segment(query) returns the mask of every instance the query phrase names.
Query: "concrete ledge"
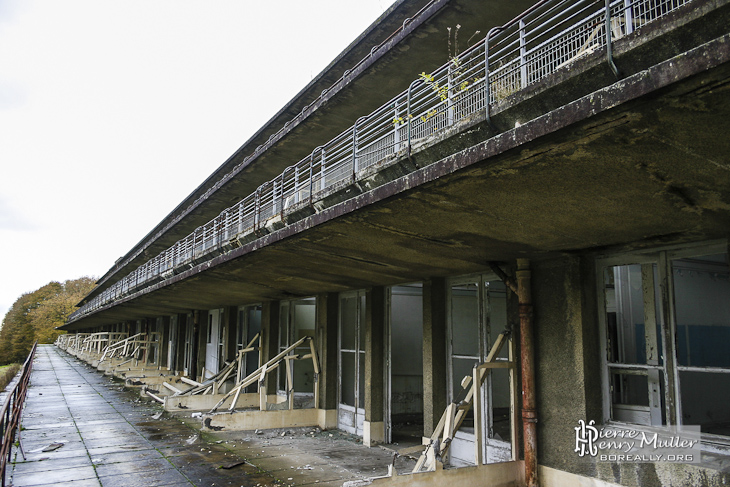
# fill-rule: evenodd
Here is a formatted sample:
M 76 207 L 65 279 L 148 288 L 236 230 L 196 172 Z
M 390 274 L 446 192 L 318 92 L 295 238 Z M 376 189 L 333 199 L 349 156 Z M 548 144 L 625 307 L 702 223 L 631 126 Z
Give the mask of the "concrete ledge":
M 302 409 L 263 411 L 257 410 L 228 413 L 208 414 L 204 415 L 203 421 L 210 419 L 209 427 L 214 428 L 220 427 L 230 431 L 242 431 L 260 429 L 269 429 L 317 426 L 324 430 L 336 427 L 337 410 L 313 409 Z
M 117 368 L 105 371 L 105 375 L 112 375 L 120 379 L 126 380 L 127 379 L 147 379 L 155 377 L 165 377 L 169 379 L 178 375 L 165 368 L 159 368 L 155 366 L 150 367 L 125 367 Z
M 163 389 L 171 394 L 172 392 L 165 388 L 162 384 L 166 382 L 180 389 L 184 389 L 190 387 L 183 383 L 179 379 L 180 376 L 174 375 L 172 376 L 151 376 L 147 377 L 143 376 L 139 377 L 125 377 L 125 386 L 130 388 L 139 387 L 150 386 L 156 389 Z
M 378 486 L 439 487 L 445 485 L 486 485 L 492 487 L 521 487 L 525 485 L 524 476 L 524 462 L 520 460 L 486 465 L 446 469 L 437 469 L 436 471 L 413 474 L 407 474 L 391 477 L 372 479 L 369 485 Z M 547 467 L 539 466 L 539 481 L 541 487 L 622 487 L 617 484 L 606 482 L 596 478 L 586 477 Z
M 548 487 L 554 486 L 577 487 L 622 487 L 618 484 L 604 481 L 596 478 L 586 477 L 555 469 L 549 467 L 539 466 L 539 477 L 541 485 Z
M 426 487 L 449 485 L 482 485 L 492 487 L 520 487 L 524 485 L 524 461 L 515 461 L 479 466 L 446 469 L 439 469 L 435 471 L 373 479 L 371 485 L 376 486 L 393 486 Z M 541 482 L 541 487 L 548 485 Z
M 208 411 L 214 407 L 226 394 L 203 394 L 199 395 L 185 395 L 177 396 L 167 395 L 165 398 L 164 409 L 171 412 L 187 410 L 198 411 Z M 259 393 L 246 393 L 240 395 L 235 406 L 242 408 L 255 408 L 259 407 L 260 401 Z M 226 400 L 219 408 L 225 409 L 230 406 L 233 396 L 229 396 Z M 277 403 L 279 399 L 277 395 L 268 395 L 267 403 Z

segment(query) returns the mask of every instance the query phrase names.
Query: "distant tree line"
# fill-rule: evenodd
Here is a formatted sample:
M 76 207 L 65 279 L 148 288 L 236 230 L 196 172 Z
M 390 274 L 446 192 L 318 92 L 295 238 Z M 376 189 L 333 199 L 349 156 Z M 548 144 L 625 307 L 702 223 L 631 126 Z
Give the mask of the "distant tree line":
M 26 293 L 19 297 L 4 317 L 0 331 L 0 365 L 12 363 L 22 363 L 30 351 L 31 346 L 36 340 L 40 343 L 53 343 L 57 336 L 64 333 L 54 328 L 65 323 L 68 316 L 76 307 L 83 297 L 87 295 L 93 287 L 96 279 L 91 277 L 84 277 L 74 280 L 68 280 L 62 283 L 53 281 L 30 293 Z

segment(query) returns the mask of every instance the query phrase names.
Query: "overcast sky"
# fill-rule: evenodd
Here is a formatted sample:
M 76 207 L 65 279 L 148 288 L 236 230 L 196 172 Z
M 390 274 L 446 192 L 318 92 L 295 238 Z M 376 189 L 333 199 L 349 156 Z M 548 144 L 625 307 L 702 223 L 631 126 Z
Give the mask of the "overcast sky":
M 18 297 L 53 280 L 62 281 L 88 275 L 100 277 L 134 245 L 379 16 L 393 2 L 389 0 L 280 0 L 275 2 L 242 0 L 0 0 L 0 318 Z

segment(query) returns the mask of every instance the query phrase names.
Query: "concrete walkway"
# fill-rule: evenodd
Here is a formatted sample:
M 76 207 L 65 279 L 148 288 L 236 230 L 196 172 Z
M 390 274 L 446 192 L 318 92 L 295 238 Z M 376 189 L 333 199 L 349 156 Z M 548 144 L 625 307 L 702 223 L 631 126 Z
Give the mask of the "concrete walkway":
M 13 451 L 13 464 L 8 466 L 7 484 L 17 487 L 34 486 L 117 486 L 121 487 L 178 485 L 213 486 L 235 485 L 256 487 L 294 485 L 338 486 L 347 481 L 385 474 L 393 455 L 378 448 L 366 448 L 338 432 L 301 431 L 273 432 L 258 435 L 253 432 L 222 432 L 199 434 L 199 421 L 185 418 L 176 418 L 162 413 L 158 404 L 142 402 L 135 391 L 127 391 L 120 384 L 52 345 L 38 347 L 22 422 L 21 440 L 26 456 L 25 462 L 18 448 Z M 398 459 L 401 466 L 406 469 L 410 459 Z

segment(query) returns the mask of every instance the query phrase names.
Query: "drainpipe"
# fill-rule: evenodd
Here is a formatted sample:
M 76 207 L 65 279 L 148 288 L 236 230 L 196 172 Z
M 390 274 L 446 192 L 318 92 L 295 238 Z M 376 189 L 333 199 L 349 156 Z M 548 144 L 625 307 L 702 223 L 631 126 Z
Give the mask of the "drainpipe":
M 537 417 L 535 393 L 534 349 L 533 330 L 533 309 L 531 299 L 531 275 L 529 259 L 517 259 L 518 268 L 516 273 L 519 305 L 522 384 L 523 445 L 524 451 L 525 479 L 527 487 L 538 487 L 537 462 L 537 433 L 536 429 Z

